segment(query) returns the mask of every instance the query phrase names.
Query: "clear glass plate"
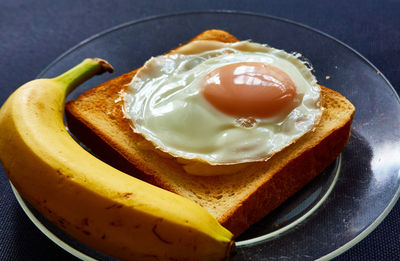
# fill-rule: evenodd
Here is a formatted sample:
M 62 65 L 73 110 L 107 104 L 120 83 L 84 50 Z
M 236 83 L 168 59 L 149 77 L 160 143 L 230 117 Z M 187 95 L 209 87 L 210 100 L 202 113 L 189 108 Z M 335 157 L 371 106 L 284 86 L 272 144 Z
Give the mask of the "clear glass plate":
M 337 40 L 323 33 L 303 25 L 282 19 L 258 14 L 224 11 L 206 11 L 174 14 L 149 18 L 124 24 L 89 38 L 65 53 L 46 68 L 38 77 L 53 77 L 66 70 L 87 57 L 98 57 L 108 60 L 115 68 L 116 74 L 98 76 L 84 84 L 71 94 L 69 99 L 75 98 L 80 94 L 102 82 L 141 66 L 149 57 L 161 54 L 187 41 L 192 37 L 205 30 L 214 28 L 226 30 L 242 40 L 248 39 L 290 52 L 298 52 L 311 61 L 319 83 L 339 92 L 348 98 L 356 107 L 351 139 L 339 158 L 313 181 L 272 213 L 256 224 L 238 238 L 236 253 L 231 260 L 273 260 L 280 258 L 310 260 L 331 258 L 345 251 L 369 234 L 383 219 L 393 207 L 400 194 L 400 133 L 400 105 L 399 98 L 393 88 L 383 75 L 368 61 L 354 50 Z M 17 198 L 26 213 L 45 235 L 67 251 L 81 259 L 113 260 L 114 259 L 87 247 L 64 233 L 47 221 L 19 196 L 18 192 L 14 190 Z

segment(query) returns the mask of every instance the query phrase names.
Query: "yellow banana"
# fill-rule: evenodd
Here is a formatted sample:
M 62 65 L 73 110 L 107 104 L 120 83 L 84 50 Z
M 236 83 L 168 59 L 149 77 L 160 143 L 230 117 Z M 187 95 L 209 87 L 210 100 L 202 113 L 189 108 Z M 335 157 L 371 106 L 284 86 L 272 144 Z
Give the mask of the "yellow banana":
M 55 78 L 34 80 L 23 85 L 12 94 L 0 109 L 0 159 L 9 178 L 18 191 L 37 209 L 48 219 L 65 231 L 82 242 L 105 253 L 124 260 L 228 260 L 233 243 L 233 235 L 219 224 L 207 211 L 192 201 L 139 180 L 115 169 L 99 160 L 80 147 L 66 131 L 63 120 L 65 96 L 77 86 L 94 75 L 110 68 L 106 62 L 98 59 L 86 59 L 74 68 Z

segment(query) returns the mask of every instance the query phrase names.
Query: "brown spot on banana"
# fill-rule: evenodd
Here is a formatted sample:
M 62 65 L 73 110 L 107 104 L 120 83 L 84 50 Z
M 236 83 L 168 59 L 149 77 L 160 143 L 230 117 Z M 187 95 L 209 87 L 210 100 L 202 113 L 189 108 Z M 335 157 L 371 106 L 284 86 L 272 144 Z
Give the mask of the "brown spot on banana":
M 69 225 L 71 224 L 63 218 L 61 217 L 60 217 L 57 219 L 58 225 L 59 223 L 61 227 L 66 228 L 67 228 L 68 224 Z
M 109 224 L 112 226 L 118 227 L 123 225 L 123 222 L 120 220 L 113 220 L 115 221 L 111 221 Z
M 159 234 L 157 230 L 158 224 L 159 223 L 160 223 L 164 220 L 163 219 L 159 219 L 159 222 L 155 224 L 154 225 L 152 228 L 152 231 L 155 236 L 162 242 L 166 244 L 171 244 L 174 243 L 164 238 Z
M 126 192 L 128 193 L 123 193 L 122 196 L 124 198 L 128 198 L 132 196 L 134 194 L 130 192 Z
M 50 214 L 52 214 L 52 210 L 48 209 L 50 208 L 44 207 L 45 210 Z
M 109 209 L 118 208 L 116 209 L 121 208 L 124 206 L 121 204 L 120 204 L 114 203 L 116 204 L 113 204 L 105 208 L 105 209 Z
M 89 225 L 88 220 L 88 218 L 84 218 L 82 221 L 82 223 L 84 226 L 88 226 Z
M 143 257 L 147 259 L 149 258 L 153 258 L 155 260 L 159 260 L 159 257 L 156 255 L 148 254 L 143 255 Z

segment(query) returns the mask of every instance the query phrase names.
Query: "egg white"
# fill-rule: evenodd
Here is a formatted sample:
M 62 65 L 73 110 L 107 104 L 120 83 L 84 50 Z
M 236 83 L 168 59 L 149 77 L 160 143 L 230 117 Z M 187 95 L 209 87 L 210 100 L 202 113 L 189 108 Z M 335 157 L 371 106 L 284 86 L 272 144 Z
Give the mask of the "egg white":
M 321 106 L 320 88 L 310 70 L 296 55 L 264 45 L 244 41 L 236 43 L 223 43 L 211 41 L 195 41 L 170 54 L 151 58 L 136 74 L 129 85 L 124 96 L 124 106 L 125 116 L 131 120 L 133 130 L 142 135 L 159 149 L 173 156 L 188 159 L 194 159 L 206 162 L 212 165 L 224 165 L 265 160 L 292 143 L 300 137 L 313 129 L 318 122 L 322 113 Z M 201 93 L 201 81 L 207 74 L 215 69 L 228 64 L 239 62 L 259 62 L 274 66 L 285 72 L 295 84 L 301 103 L 287 115 L 280 115 L 270 118 L 254 118 L 240 119 L 224 114 L 216 109 L 206 101 Z

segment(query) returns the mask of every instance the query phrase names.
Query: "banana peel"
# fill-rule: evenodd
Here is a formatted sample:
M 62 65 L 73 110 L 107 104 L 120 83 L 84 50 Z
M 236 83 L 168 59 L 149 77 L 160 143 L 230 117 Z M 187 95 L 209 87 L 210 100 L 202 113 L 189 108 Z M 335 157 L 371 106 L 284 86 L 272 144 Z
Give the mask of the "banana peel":
M 234 246 L 233 235 L 218 223 L 216 219 L 203 208 L 190 200 L 154 186 L 119 171 L 96 158 L 76 143 L 66 130 L 63 119 L 65 99 L 70 92 L 80 84 L 95 75 L 108 71 L 112 71 L 112 67 L 106 61 L 99 59 L 85 59 L 83 62 L 58 77 L 47 79 L 36 79 L 21 86 L 10 96 L 0 109 L 0 160 L 9 178 L 19 193 L 46 218 L 78 240 L 104 253 L 122 260 L 227 260 Z

